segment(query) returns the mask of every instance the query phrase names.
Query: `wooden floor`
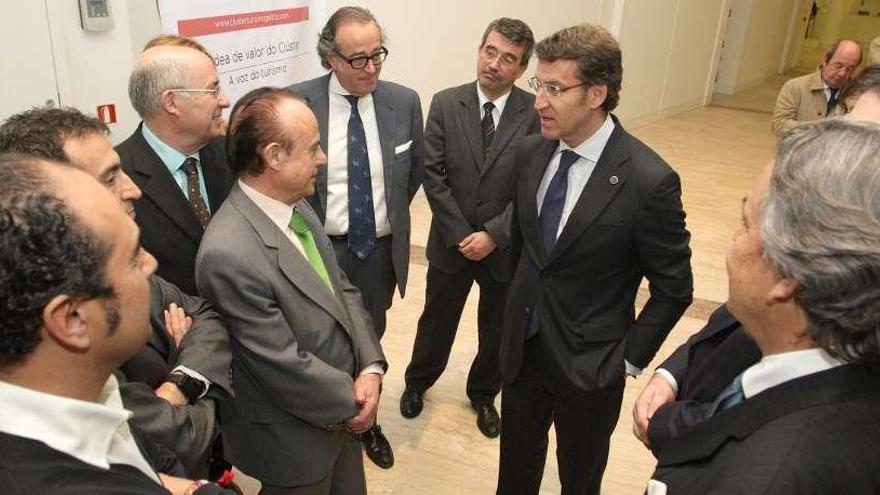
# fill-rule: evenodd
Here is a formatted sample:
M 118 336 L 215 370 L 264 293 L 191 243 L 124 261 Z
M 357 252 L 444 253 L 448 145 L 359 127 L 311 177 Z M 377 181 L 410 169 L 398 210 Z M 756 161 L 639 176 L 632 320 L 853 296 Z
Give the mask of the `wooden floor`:
M 397 405 L 404 387 L 402 375 L 409 361 L 417 321 L 423 308 L 426 266 L 424 255 L 431 213 L 421 192 L 412 205 L 413 231 L 413 253 L 406 299 L 393 302 L 383 346 L 390 365 L 380 409 L 380 423 L 394 447 L 396 465 L 390 470 L 379 469 L 365 459 L 369 491 L 373 494 L 493 494 L 496 484 L 499 441 L 487 439 L 479 433 L 465 394 L 466 377 L 476 344 L 476 304 L 479 290 L 474 289 L 467 304 L 446 373 L 426 395 L 424 412 L 414 420 L 403 419 Z M 739 101 L 721 98 L 724 108 L 711 106 L 677 115 L 630 131 L 662 155 L 682 176 L 684 202 L 692 243 L 696 301 L 663 345 L 651 369 L 704 323 L 709 313 L 728 297 L 724 256 L 733 233 L 740 223 L 740 204 L 761 167 L 771 159 L 775 144 L 768 111 L 780 82 L 773 80 L 740 98 L 744 109 L 727 108 Z M 612 439 L 610 457 L 603 484 L 603 494 L 642 494 L 655 464 L 652 456 L 632 435 L 631 409 L 650 372 L 641 378 L 627 381 L 621 416 Z M 553 433 L 541 494 L 559 494 Z M 247 493 L 256 493 L 259 484 L 242 476 Z

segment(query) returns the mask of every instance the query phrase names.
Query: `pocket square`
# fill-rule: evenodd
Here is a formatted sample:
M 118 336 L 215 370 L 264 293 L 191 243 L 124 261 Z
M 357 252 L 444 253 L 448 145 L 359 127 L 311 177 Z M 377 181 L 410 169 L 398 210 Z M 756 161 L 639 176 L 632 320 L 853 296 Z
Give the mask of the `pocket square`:
M 411 140 L 405 143 L 395 147 L 395 154 L 399 154 L 404 152 L 408 150 L 411 146 L 413 141 Z

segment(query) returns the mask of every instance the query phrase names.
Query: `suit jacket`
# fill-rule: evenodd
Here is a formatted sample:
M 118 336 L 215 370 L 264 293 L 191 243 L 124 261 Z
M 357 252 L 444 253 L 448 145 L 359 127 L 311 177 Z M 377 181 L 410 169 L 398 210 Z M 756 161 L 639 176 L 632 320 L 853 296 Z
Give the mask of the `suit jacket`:
M 220 316 L 206 300 L 184 294 L 175 286 L 154 275 L 150 278 L 151 292 L 150 320 L 152 329 L 150 339 L 144 349 L 121 366 L 125 380 L 120 382 L 120 391 L 124 405 L 134 413 L 133 422 L 155 441 L 174 452 L 188 471 L 194 468 L 218 433 L 214 400 L 231 398 L 230 372 L 232 356 L 227 332 Z M 186 405 L 174 406 L 155 395 L 154 391 L 177 365 L 182 365 L 213 382 L 205 397 Z M 193 318 L 193 325 L 178 346 L 166 329 L 163 312 L 172 302 L 183 308 L 186 314 Z
M 384 173 L 384 184 L 387 210 L 392 232 L 392 261 L 401 297 L 405 292 L 408 270 L 410 242 L 410 218 L 409 205 L 422 182 L 424 177 L 424 146 L 422 113 L 419 97 L 413 90 L 391 82 L 380 81 L 372 94 L 381 144 Z M 322 142 L 327 144 L 329 112 L 329 74 L 289 87 L 304 97 L 317 118 Z M 324 224 L 327 202 L 327 167 L 321 167 L 316 174 L 315 194 L 307 200 Z M 408 149 L 397 152 L 396 148 L 410 142 Z
M 510 280 L 510 227 L 516 170 L 514 160 L 513 141 L 520 136 L 538 133 L 539 127 L 537 115 L 533 108 L 534 96 L 514 86 L 507 100 L 491 145 L 484 159 L 479 100 L 475 81 L 467 84 L 442 91 L 434 96 L 428 115 L 425 132 L 426 152 L 424 189 L 433 214 L 426 252 L 428 261 L 445 273 L 456 273 L 466 268 L 470 263 L 457 249 L 458 243 L 465 237 L 475 231 L 486 230 L 498 247 L 483 260 L 496 281 Z
M 685 494 L 725 493 L 758 494 L 880 494 L 880 429 L 876 414 L 880 406 L 880 375 L 860 365 L 846 365 L 792 380 L 766 390 L 719 414 L 672 441 L 661 454 L 653 478 L 667 485 L 668 493 Z
M 664 448 L 670 439 L 676 437 L 706 419 L 705 405 L 713 402 L 735 377 L 760 360 L 761 353 L 756 344 L 730 312 L 725 304 L 719 307 L 711 316 L 705 327 L 693 335 L 659 366 L 672 374 L 678 385 L 676 401 L 665 405 L 656 411 L 649 423 L 648 434 L 651 450 L 656 454 Z
M 542 176 L 559 142 L 528 135 L 516 151 L 516 165 L 522 170 L 514 201 L 514 242 L 520 244 L 518 264 L 509 288 L 501 352 L 502 374 L 505 384 L 514 381 L 521 367 L 526 328 L 534 310 L 540 318 L 538 336 L 572 384 L 586 391 L 610 385 L 625 375 L 624 360 L 644 369 L 692 300 L 689 235 L 686 229 L 678 175 L 656 153 L 625 131 L 614 117 L 615 128 L 551 253 L 545 253 L 541 238 L 536 196 Z M 636 319 L 633 305 L 641 278 L 648 278 L 651 296 Z
M 778 137 L 801 123 L 823 119 L 826 115 L 828 101 L 819 69 L 816 72 L 788 80 L 781 89 L 777 98 L 773 114 L 772 125 L 773 131 Z M 828 116 L 840 115 L 842 111 L 841 106 L 836 106 Z
M 339 424 L 358 413 L 353 394 L 353 378 L 370 363 L 386 363 L 360 294 L 340 270 L 334 252 L 317 216 L 303 199 L 296 204 L 311 229 L 336 293 L 332 294 L 307 261 L 279 228 L 236 185 L 209 225 L 196 262 L 196 279 L 205 296 L 217 303 L 229 329 L 233 352 L 233 386 L 236 398 L 221 405 L 222 428 L 229 461 L 252 476 L 272 485 L 289 486 L 315 483 L 330 473 L 346 432 Z
M 143 193 L 143 197 L 135 203 L 136 221 L 141 229 L 141 244 L 158 260 L 157 274 L 180 288 L 186 294 L 199 295 L 194 279 L 194 262 L 203 231 L 187 199 L 162 161 L 145 140 L 141 131 L 142 122 L 129 138 L 115 148 L 120 156 L 123 168 Z M 234 179 L 233 173 L 227 165 L 224 148 L 225 139 L 219 136 L 200 150 L 199 157 L 208 196 L 208 205 L 212 213 L 217 211 L 228 193 Z

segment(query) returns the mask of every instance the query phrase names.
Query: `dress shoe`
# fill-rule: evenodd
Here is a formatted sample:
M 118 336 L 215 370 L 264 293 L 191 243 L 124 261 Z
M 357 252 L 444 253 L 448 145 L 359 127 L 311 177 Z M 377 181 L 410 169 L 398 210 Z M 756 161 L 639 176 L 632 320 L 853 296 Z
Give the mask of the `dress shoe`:
M 421 412 L 423 408 L 423 391 L 417 391 L 409 389 L 405 389 L 400 400 L 400 410 L 403 417 L 411 419 L 417 417 Z
M 493 438 L 500 436 L 501 425 L 499 415 L 494 405 L 490 403 L 473 406 L 477 414 L 477 425 L 479 429 L 486 437 Z
M 367 455 L 369 459 L 381 468 L 388 469 L 393 466 L 394 460 L 392 448 L 383 433 L 380 426 L 375 425 L 361 435 L 361 440 Z

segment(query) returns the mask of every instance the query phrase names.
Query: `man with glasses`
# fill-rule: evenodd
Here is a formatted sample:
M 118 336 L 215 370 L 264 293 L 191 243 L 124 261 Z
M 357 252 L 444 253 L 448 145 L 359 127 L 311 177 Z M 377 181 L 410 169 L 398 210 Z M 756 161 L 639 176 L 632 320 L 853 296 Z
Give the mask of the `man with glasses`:
M 423 123 L 419 96 L 410 89 L 377 78 L 389 50 L 383 45 L 384 34 L 373 15 L 366 9 L 359 7 L 343 7 L 330 16 L 319 37 L 317 48 L 323 66 L 331 73 L 290 87 L 303 96 L 318 119 L 321 138 L 327 149 L 328 165 L 317 172 L 315 194 L 309 199 L 331 240 L 340 265 L 351 281 L 361 292 L 379 337 L 383 336 L 386 326 L 386 311 L 391 305 L 395 286 L 399 287 L 401 298 L 405 293 L 409 259 L 410 229 L 409 205 L 423 179 Z M 365 450 L 371 460 L 381 467 L 390 468 L 393 464 L 392 448 L 377 425 L 362 435 Z
M 656 153 L 625 131 L 610 112 L 617 106 L 622 78 L 621 54 L 617 41 L 602 27 L 583 23 L 557 32 L 537 44 L 538 66 L 532 81 L 542 136 L 526 136 L 516 149 L 515 162 L 520 173 L 515 190 L 511 243 L 519 258 L 509 289 L 500 357 L 503 386 L 499 494 L 538 494 L 544 468 L 550 424 L 555 425 L 559 474 L 564 494 L 599 494 L 612 432 L 618 420 L 626 375 L 637 376 L 651 359 L 692 300 L 689 235 L 685 227 L 679 176 Z M 637 318 L 633 308 L 641 279 L 648 278 L 650 295 Z
M 841 107 L 837 105 L 840 91 L 847 85 L 862 60 L 861 47 L 853 40 L 840 40 L 832 45 L 821 58 L 818 69 L 812 73 L 788 80 L 782 87 L 776 101 L 772 123 L 772 130 L 776 135 L 780 136 L 800 123 L 818 120 L 827 116 L 837 115 L 842 112 Z
M 222 111 L 229 106 L 229 100 L 221 87 L 213 61 L 204 49 L 191 40 L 176 43 L 166 35 L 150 42 L 139 58 L 129 81 L 129 95 L 133 106 L 144 121 L 128 139 L 116 147 L 125 171 L 143 192 L 143 197 L 135 202 L 136 219 L 142 231 L 142 242 L 145 248 L 157 257 L 159 264 L 158 274 L 189 294 L 198 294 L 193 275 L 195 256 L 206 225 L 227 195 L 234 179 L 226 163 L 222 137 L 223 127 Z
M 446 367 L 463 308 L 474 281 L 479 284 L 478 347 L 467 381 L 467 395 L 477 415 L 477 426 L 486 437 L 493 438 L 500 434 L 500 420 L 494 401 L 501 388 L 498 357 L 506 285 L 511 276 L 509 243 L 513 193 L 516 174 L 512 153 L 507 152 L 516 138 L 539 131 L 537 115 L 533 108 L 534 97 L 513 85 L 526 69 L 534 44 L 532 30 L 520 20 L 501 18 L 491 22 L 485 31 L 477 53 L 477 81 L 445 90 L 434 96 L 428 115 L 426 130 L 425 189 L 433 214 L 427 247 L 428 267 L 425 306 L 419 322 L 411 360 L 406 372 L 406 389 L 401 398 L 400 407 L 403 417 L 417 417 L 422 409 L 424 392 L 435 383 Z

